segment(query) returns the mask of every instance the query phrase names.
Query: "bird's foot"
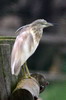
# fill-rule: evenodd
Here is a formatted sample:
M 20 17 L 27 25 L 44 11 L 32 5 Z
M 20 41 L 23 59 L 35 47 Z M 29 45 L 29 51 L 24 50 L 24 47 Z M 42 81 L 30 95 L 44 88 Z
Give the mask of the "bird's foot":
M 25 73 L 25 75 L 23 75 L 23 79 L 33 78 L 31 76 Z

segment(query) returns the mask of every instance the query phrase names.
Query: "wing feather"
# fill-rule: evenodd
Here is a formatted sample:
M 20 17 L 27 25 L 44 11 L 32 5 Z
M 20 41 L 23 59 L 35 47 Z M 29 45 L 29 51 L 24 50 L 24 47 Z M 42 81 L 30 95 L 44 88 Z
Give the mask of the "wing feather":
M 18 35 L 16 39 L 12 50 L 11 59 L 11 70 L 12 74 L 17 75 L 19 74 L 21 66 L 22 66 L 29 57 L 31 54 L 29 54 L 31 49 L 31 46 L 33 42 L 33 39 L 31 35 L 25 32 L 23 35 L 23 33 L 19 35 Z

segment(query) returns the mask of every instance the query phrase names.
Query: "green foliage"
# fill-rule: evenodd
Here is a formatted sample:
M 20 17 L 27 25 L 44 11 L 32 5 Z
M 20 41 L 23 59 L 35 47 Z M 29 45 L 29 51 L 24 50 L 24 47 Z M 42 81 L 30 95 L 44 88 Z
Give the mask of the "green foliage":
M 62 83 L 55 83 L 49 87 L 47 88 L 46 89 L 41 95 L 40 93 L 40 97 L 44 100 L 66 100 L 66 82 Z

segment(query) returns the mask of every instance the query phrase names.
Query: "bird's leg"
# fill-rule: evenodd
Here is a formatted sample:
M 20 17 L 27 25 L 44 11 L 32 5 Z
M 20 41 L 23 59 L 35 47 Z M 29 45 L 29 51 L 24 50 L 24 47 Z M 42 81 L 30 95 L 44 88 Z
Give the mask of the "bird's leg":
M 23 78 L 27 78 L 25 67 L 25 63 L 22 67 L 22 70 Z
M 27 76 L 30 77 L 30 73 L 27 65 L 27 62 L 24 63 Z
M 22 67 L 22 75 L 24 79 L 25 74 L 24 65 Z
M 30 73 L 28 67 L 27 68 L 27 64 L 26 61 L 22 67 L 23 78 L 30 78 Z

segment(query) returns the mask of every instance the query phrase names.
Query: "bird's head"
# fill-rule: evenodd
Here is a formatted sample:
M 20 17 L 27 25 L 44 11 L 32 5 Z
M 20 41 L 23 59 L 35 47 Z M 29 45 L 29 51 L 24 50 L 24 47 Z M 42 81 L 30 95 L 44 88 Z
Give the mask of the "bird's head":
M 53 24 L 46 21 L 47 20 L 41 19 L 39 19 L 35 21 L 32 23 L 32 26 L 37 27 L 42 29 L 50 26 L 53 26 Z

